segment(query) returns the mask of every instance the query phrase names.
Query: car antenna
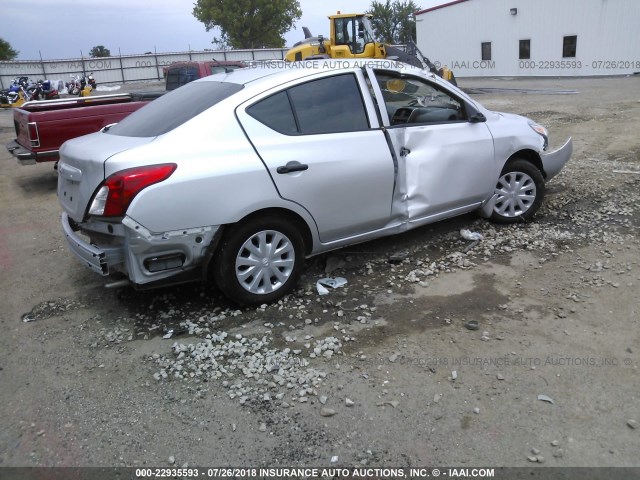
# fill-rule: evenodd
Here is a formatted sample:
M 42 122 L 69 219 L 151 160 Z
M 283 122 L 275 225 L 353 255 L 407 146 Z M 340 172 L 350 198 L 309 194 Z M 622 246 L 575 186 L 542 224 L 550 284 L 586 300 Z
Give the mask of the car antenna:
M 227 73 L 228 74 L 233 72 L 234 70 L 230 68 L 227 66 L 223 66 L 224 68 L 225 73 Z M 220 65 L 220 61 L 215 58 L 212 58 L 212 59 L 215 63 L 216 64 Z

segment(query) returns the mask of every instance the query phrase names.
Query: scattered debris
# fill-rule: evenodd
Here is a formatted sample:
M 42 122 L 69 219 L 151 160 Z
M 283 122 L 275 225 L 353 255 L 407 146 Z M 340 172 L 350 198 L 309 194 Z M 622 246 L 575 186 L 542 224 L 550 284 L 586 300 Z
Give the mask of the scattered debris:
M 537 397 L 538 400 L 554 404 L 554 402 L 552 398 L 548 396 L 541 394 Z
M 465 240 L 474 241 L 480 241 L 484 238 L 480 233 L 476 232 L 470 232 L 472 231 L 465 229 L 463 229 L 459 231 L 461 235 Z
M 328 278 L 323 278 L 317 281 L 316 285 L 317 291 L 319 295 L 329 295 L 329 290 L 324 287 L 329 287 L 333 289 L 338 288 L 347 284 L 347 280 L 342 277 L 331 278 L 327 277 Z
M 408 259 L 408 252 L 404 251 L 400 251 L 402 252 L 397 252 L 389 256 L 388 261 L 388 263 L 394 264 L 398 264 L 403 262 L 407 257 Z
M 376 406 L 386 406 L 388 405 L 394 407 L 392 408 L 397 408 L 395 407 L 399 406 L 400 402 L 396 400 L 387 400 L 389 401 L 384 401 L 376 403 Z
M 469 320 L 471 321 L 466 322 L 464 326 L 469 330 L 473 330 L 472 331 L 480 329 L 479 328 L 479 324 L 478 322 L 474 320 Z

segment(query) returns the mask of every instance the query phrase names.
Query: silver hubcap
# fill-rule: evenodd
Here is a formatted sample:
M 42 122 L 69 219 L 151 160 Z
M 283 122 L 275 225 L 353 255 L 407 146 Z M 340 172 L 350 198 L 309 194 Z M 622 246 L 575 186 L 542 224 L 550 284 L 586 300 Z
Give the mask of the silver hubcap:
M 509 172 L 501 177 L 498 181 L 495 192 L 499 195 L 493 210 L 498 214 L 505 217 L 515 217 L 525 214 L 533 204 L 536 198 L 536 186 L 534 180 L 526 174 L 521 172 Z
M 271 230 L 265 230 L 254 234 L 240 247 L 235 264 L 236 279 L 244 289 L 254 294 L 267 294 L 277 290 L 284 285 L 292 274 L 295 262 L 295 251 L 291 242 L 286 236 L 279 232 Z

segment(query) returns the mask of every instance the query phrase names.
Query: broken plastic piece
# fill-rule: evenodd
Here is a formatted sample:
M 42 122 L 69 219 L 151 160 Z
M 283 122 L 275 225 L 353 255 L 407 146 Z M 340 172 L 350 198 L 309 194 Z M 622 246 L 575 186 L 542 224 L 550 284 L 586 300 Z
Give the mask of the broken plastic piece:
M 319 295 L 327 295 L 330 291 L 324 287 L 329 287 L 334 289 L 343 286 L 347 284 L 347 280 L 342 277 L 338 277 L 334 278 L 322 278 L 317 281 L 317 290 Z
M 472 232 L 468 230 L 464 229 L 463 228 L 460 232 L 461 236 L 466 240 L 474 241 L 478 241 L 483 240 L 483 236 L 480 233 L 476 232 Z
M 395 264 L 402 263 L 408 256 L 408 252 L 404 251 L 400 251 L 402 252 L 397 252 L 389 256 L 388 261 L 388 263 Z
M 541 394 L 537 396 L 538 400 L 544 401 L 549 403 L 554 404 L 554 403 L 553 399 L 548 396 Z
M 174 331 L 173 329 L 169 329 L 166 334 L 161 338 L 166 339 L 170 339 L 173 335 Z

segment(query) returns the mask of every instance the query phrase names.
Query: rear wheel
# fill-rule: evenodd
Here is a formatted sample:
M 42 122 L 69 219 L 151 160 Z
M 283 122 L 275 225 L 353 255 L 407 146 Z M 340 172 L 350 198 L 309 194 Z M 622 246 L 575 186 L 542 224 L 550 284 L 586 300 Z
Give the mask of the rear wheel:
M 246 305 L 256 305 L 273 302 L 291 291 L 294 287 L 301 272 L 304 261 L 304 244 L 301 233 L 289 222 L 279 217 L 269 216 L 235 226 L 226 234 L 218 251 L 214 258 L 213 275 L 218 288 L 232 301 Z
M 513 223 L 530 220 L 540 207 L 545 191 L 544 179 L 540 171 L 531 163 L 522 159 L 513 159 L 506 164 L 496 185 L 495 192 L 498 196 L 490 219 L 500 223 Z

